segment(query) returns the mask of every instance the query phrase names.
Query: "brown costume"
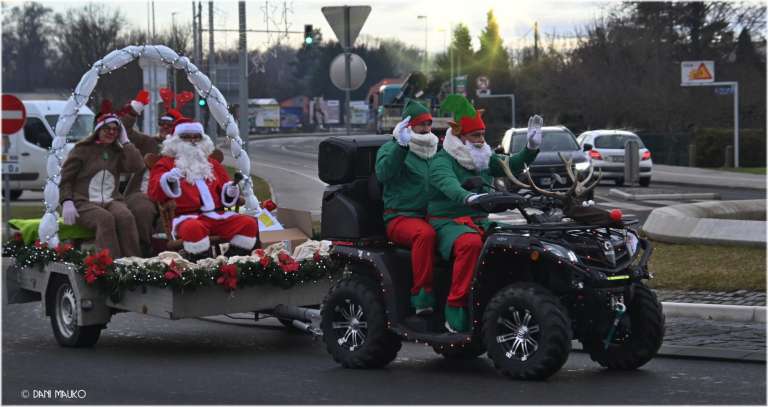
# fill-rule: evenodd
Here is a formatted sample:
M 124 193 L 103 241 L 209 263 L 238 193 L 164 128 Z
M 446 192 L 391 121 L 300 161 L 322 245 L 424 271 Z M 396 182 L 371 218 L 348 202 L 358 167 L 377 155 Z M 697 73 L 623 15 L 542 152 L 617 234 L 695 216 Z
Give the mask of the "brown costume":
M 60 202 L 72 200 L 79 214 L 77 224 L 96 231 L 96 246 L 102 249 L 108 249 L 114 258 L 140 255 L 138 234 L 134 217 L 125 204 L 118 188 L 121 173 L 133 173 L 145 167 L 141 155 L 135 146 L 128 144 L 122 146 L 116 141 L 110 144 L 100 144 L 96 142 L 97 138 L 95 133 L 75 145 L 65 161 L 61 170 L 60 195 Z
M 135 219 L 142 253 L 148 257 L 151 253 L 151 241 L 152 235 L 157 228 L 158 210 L 156 204 L 147 197 L 147 193 L 149 177 L 149 169 L 142 165 L 141 170 L 134 173 L 129 180 L 125 190 L 125 202 Z M 135 145 L 143 157 L 150 153 L 155 154 L 159 154 L 162 141 L 159 137 L 152 137 L 131 128 L 127 130 L 129 140 Z

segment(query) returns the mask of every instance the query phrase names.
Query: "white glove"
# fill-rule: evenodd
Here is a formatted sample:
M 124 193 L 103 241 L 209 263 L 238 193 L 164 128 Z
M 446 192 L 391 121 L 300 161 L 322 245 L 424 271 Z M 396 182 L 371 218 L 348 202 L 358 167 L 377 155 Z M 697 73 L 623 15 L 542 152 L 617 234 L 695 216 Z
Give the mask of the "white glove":
M 177 180 L 183 178 L 183 173 L 179 168 L 175 167 L 168 172 L 172 175 L 169 175 L 169 177 L 173 177 L 177 179 Z
M 397 138 L 398 143 L 402 146 L 407 146 L 411 139 L 413 134 L 409 126 L 409 124 L 411 117 L 407 116 L 404 120 L 398 123 L 395 127 L 393 131 L 393 135 Z
M 170 198 L 177 198 L 181 196 L 180 178 L 182 178 L 182 174 L 180 170 L 174 167 L 173 169 L 163 174 L 160 178 L 160 184 L 161 188 L 166 195 Z
M 529 118 L 527 134 L 527 148 L 531 150 L 538 150 L 542 142 L 542 135 L 543 117 L 536 115 Z
M 230 197 L 231 197 L 235 196 L 239 194 L 239 187 L 230 181 L 225 184 L 224 189 L 226 195 Z
M 120 135 L 119 138 L 119 143 L 122 144 L 126 144 L 130 142 L 130 141 L 127 135 L 127 131 L 123 131 L 123 127 L 121 125 L 119 128 Z
M 74 225 L 79 214 L 72 200 L 68 200 L 64 201 L 62 213 L 64 224 L 69 225 Z
M 475 200 L 483 196 L 487 195 L 486 193 L 482 193 L 478 194 L 476 193 L 474 193 L 470 195 L 465 199 L 465 203 L 468 205 L 471 205 Z

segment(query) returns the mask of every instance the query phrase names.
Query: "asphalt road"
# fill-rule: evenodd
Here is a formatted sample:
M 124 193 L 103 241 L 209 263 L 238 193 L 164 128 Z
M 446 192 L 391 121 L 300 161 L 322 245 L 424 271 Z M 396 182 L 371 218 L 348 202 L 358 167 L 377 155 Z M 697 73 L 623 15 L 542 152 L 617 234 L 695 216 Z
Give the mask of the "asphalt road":
M 321 342 L 282 327 L 271 319 L 262 321 L 263 327 L 255 328 L 197 320 L 171 321 L 130 313 L 116 315 L 96 346 L 90 349 L 61 348 L 54 341 L 48 321 L 39 317 L 39 303 L 3 306 L 2 404 L 285 404 L 655 404 L 766 404 L 766 373 L 764 364 L 662 358 L 655 359 L 637 372 L 612 372 L 602 369 L 585 354 L 574 352 L 562 370 L 545 382 L 512 381 L 497 374 L 488 358 L 459 362 L 447 361 L 422 345 L 405 344 L 397 359 L 383 370 L 348 370 L 337 365 L 326 352 Z M 71 392 L 57 395 L 56 390 Z

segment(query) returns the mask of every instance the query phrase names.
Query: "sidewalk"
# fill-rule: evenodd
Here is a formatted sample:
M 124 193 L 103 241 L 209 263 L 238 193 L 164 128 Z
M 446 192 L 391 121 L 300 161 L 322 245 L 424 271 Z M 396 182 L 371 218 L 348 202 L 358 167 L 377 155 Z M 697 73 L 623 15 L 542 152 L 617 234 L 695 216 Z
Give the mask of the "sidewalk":
M 653 169 L 653 182 L 694 185 L 717 187 L 723 187 L 757 189 L 766 190 L 766 176 L 762 175 L 750 174 L 692 167 L 672 166 L 668 165 L 654 164 Z

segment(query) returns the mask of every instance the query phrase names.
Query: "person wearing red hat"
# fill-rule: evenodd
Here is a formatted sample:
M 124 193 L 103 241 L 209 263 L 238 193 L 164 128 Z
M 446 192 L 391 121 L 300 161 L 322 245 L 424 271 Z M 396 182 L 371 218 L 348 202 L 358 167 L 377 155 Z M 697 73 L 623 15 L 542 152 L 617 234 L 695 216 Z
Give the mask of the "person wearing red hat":
M 167 134 L 172 133 L 172 122 L 182 115 L 170 105 L 173 98 L 173 92 L 168 88 L 161 88 L 160 91 L 167 113 L 160 119 L 160 127 L 161 131 L 158 136 L 153 137 L 138 131 L 135 127 L 137 117 L 142 114 L 144 108 L 149 102 L 149 93 L 142 89 L 135 98 L 124 106 L 119 113 L 121 120 L 128 130 L 128 136 L 144 157 L 148 154 L 160 154 L 161 146 Z M 157 205 L 147 195 L 149 179 L 149 170 L 145 167 L 132 175 L 125 188 L 126 203 L 136 219 L 142 253 L 146 258 L 152 255 L 152 234 L 162 230 Z M 184 101 L 178 101 L 177 108 L 193 98 L 192 92 L 183 92 Z M 165 124 L 165 133 L 162 126 L 169 120 L 162 120 L 164 116 L 169 118 L 171 123 Z
M 144 166 L 139 150 L 130 141 L 126 131 L 117 115 L 111 112 L 111 103 L 105 100 L 96 121 L 93 134 L 77 143 L 67 157 L 62 167 L 59 189 L 63 221 L 67 225 L 77 224 L 95 231 L 95 244 L 100 249 L 107 249 L 114 258 L 140 255 L 138 234 L 134 217 L 126 206 L 118 189 L 121 174 L 135 172 Z
M 461 184 L 468 179 L 479 176 L 487 184 L 492 184 L 493 177 L 505 177 L 501 161 L 503 157 L 494 153 L 485 141 L 485 124 L 482 119 L 481 111 L 477 111 L 465 97 L 460 95 L 449 95 L 441 105 L 441 111 L 453 113 L 454 119 L 444 138 L 443 149 L 435 157 L 430 167 L 430 198 L 428 206 L 428 217 L 437 234 L 438 251 L 445 260 L 453 258 L 452 281 L 445 309 L 446 329 L 451 332 L 465 332 L 471 329 L 466 308 L 470 285 L 473 278 L 482 247 L 482 238 L 484 231 L 490 224 L 486 213 L 473 209 L 468 205 L 483 194 L 465 190 Z M 536 158 L 541 140 L 540 126 L 529 126 L 528 146 L 520 152 L 508 158 L 509 167 L 516 172 Z
M 254 217 L 223 210 L 236 204 L 240 194 L 238 186 L 230 180 L 226 169 L 217 161 L 209 156 L 214 150 L 213 142 L 204 132 L 202 124 L 186 118 L 179 118 L 175 124 L 174 133 L 163 142 L 162 149 L 163 157 L 157 161 L 150 172 L 148 195 L 154 202 L 163 203 L 172 199 L 176 207 L 172 227 L 173 238 L 180 238 L 183 242 L 183 248 L 191 260 L 207 257 L 210 249 L 210 235 L 217 235 L 228 241 L 230 245 L 227 255 L 248 255 L 257 243 L 258 233 L 258 223 Z
M 403 111 L 404 120 L 397 124 L 393 132 L 393 138 L 378 149 L 375 169 L 377 178 L 383 186 L 384 217 L 388 239 L 397 244 L 411 249 L 413 284 L 411 288 L 411 304 L 417 315 L 432 313 L 435 302 L 432 289 L 433 268 L 436 232 L 426 220 L 429 165 L 437 151 L 438 139 L 431 131 L 432 115 L 426 107 L 415 101 L 409 101 Z

